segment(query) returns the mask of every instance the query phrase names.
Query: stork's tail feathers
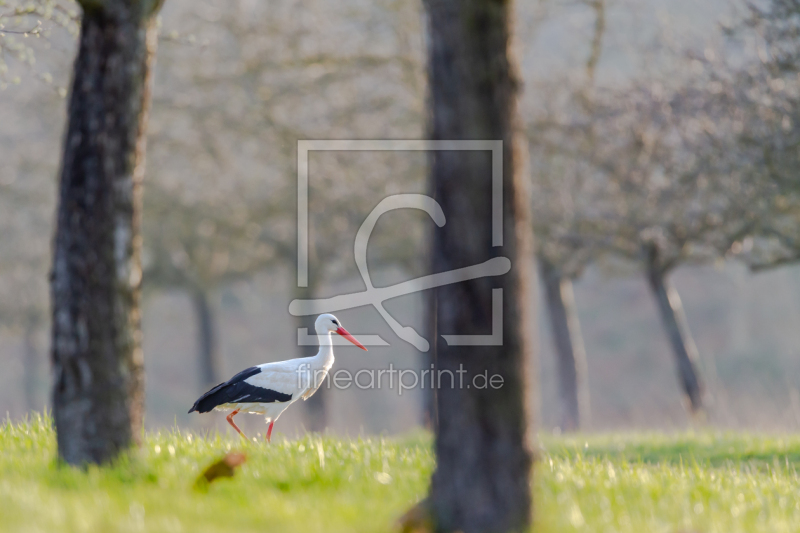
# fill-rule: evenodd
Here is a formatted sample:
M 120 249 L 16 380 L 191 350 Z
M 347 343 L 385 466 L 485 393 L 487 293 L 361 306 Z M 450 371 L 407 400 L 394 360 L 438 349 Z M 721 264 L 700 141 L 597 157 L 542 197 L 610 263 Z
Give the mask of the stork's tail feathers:
M 194 404 L 188 413 L 196 412 L 203 413 L 208 412 L 212 410 L 214 406 L 209 406 L 205 405 L 208 398 L 229 384 L 225 382 L 214 387 L 201 396 Z
M 229 380 L 214 387 L 199 398 L 188 413 L 196 411 L 202 413 L 209 412 L 218 406 L 243 402 L 248 403 L 286 403 L 292 400 L 293 394 L 286 393 L 255 385 L 249 384 L 246 379 L 261 372 L 260 367 L 251 367 L 241 372 Z
M 244 380 L 251 376 L 260 372 L 259 367 L 250 367 L 235 375 L 234 377 L 227 381 L 217 385 L 202 395 L 194 404 L 188 413 L 196 412 L 203 413 L 210 412 L 217 405 L 222 402 L 216 402 L 212 397 L 227 386 Z

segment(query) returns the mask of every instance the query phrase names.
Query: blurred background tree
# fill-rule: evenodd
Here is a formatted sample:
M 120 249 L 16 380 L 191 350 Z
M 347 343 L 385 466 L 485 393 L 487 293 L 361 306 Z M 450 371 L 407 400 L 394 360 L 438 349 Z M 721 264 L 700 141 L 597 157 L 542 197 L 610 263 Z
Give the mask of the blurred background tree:
M 680 363 L 688 407 L 706 407 L 714 424 L 794 427 L 800 418 L 796 387 L 800 279 L 798 259 L 797 106 L 795 3 L 787 1 L 766 2 L 760 9 L 733 11 L 728 2 L 658 4 L 623 2 L 518 3 L 516 16 L 523 79 L 522 113 L 529 140 L 537 253 L 549 323 L 542 336 L 541 420 L 544 427 L 561 430 L 640 426 L 682 426 L 688 420 L 669 374 Z M 285 313 L 289 299 L 360 289 L 351 256 L 352 238 L 363 218 L 386 193 L 425 192 L 425 157 L 383 154 L 313 153 L 310 197 L 313 265 L 308 289 L 295 290 L 296 140 L 302 138 L 419 138 L 424 136 L 424 21 L 419 4 L 392 1 L 364 4 L 278 2 L 274 3 L 173 0 L 163 10 L 144 207 L 145 356 L 152 369 L 148 386 L 148 425 L 197 424 L 183 417 L 184 404 L 209 382 L 224 379 L 241 366 L 290 356 L 297 351 L 295 327 L 308 324 Z M 1 285 L 4 296 L 0 348 L 11 364 L 0 382 L 0 406 L 16 416 L 28 409 L 24 383 L 44 382 L 44 365 L 28 365 L 25 337 L 47 347 L 41 338 L 24 334 L 29 294 L 32 309 L 47 309 L 46 295 L 29 272 L 47 272 L 57 161 L 69 57 L 74 54 L 77 6 L 42 1 L 24 15 L 14 10 L 23 5 L 7 2 L 0 31 L 6 89 L 0 107 Z M 401 397 L 386 391 L 330 391 L 324 403 L 283 427 L 343 431 L 398 431 L 418 425 L 423 390 Z M 405 280 L 424 271 L 429 220 L 400 212 L 380 221 L 368 253 L 379 284 Z M 427 357 L 408 350 L 368 308 L 345 317 L 393 344 L 368 362 L 426 368 Z M 387 302 L 402 321 L 424 330 L 420 297 Z M 364 365 L 343 351 L 341 365 Z M 43 314 L 38 336 L 50 326 L 48 313 Z M 658 342 L 666 324 L 669 342 Z
M 586 2 L 595 16 L 585 64 L 585 79 L 578 81 L 571 102 L 575 107 L 571 111 L 553 101 L 558 98 L 552 91 L 545 91 L 548 101 L 556 105 L 545 106 L 541 114 L 528 116 L 526 129 L 532 156 L 533 210 L 539 269 L 557 362 L 559 395 L 561 404 L 560 426 L 563 431 L 574 431 L 589 423 L 591 414 L 586 353 L 571 280 L 580 276 L 597 251 L 590 239 L 585 239 L 577 225 L 579 218 L 581 198 L 594 198 L 592 191 L 587 189 L 587 172 L 574 150 L 589 149 L 594 142 L 591 113 L 596 71 L 602 53 L 606 22 L 605 0 Z M 583 112 L 581 120 L 584 132 L 567 127 L 565 113 Z
M 424 87 L 421 55 L 418 5 L 394 0 L 342 10 L 324 2 L 311 3 L 283 0 L 268 7 L 245 1 L 177 5 L 188 22 L 179 36 L 201 34 L 216 45 L 204 47 L 198 59 L 196 46 L 173 46 L 162 55 L 159 72 L 166 86 L 190 87 L 192 92 L 170 91 L 156 96 L 152 182 L 145 203 L 152 231 L 145 230 L 146 256 L 150 258 L 153 283 L 187 287 L 191 292 L 199 323 L 201 388 L 224 379 L 216 354 L 214 309 L 208 292 L 227 282 L 281 266 L 294 276 L 297 198 L 295 169 L 297 140 L 312 138 L 420 138 Z M 380 177 L 389 162 L 378 153 L 357 160 L 338 155 L 339 164 L 327 166 L 322 181 L 312 181 L 309 209 L 311 234 L 309 286 L 294 291 L 297 298 L 314 298 L 324 283 L 340 281 L 351 262 L 352 244 L 346 244 L 381 194 L 423 188 L 424 167 L 416 163 L 393 169 L 393 183 L 388 183 Z M 418 273 L 425 257 L 413 253 L 422 239 L 422 228 L 394 226 L 385 231 L 376 261 Z M 324 387 L 307 402 L 307 427 L 318 432 L 326 427 Z M 299 317 L 297 327 L 311 327 L 314 317 Z M 311 350 L 300 347 L 300 355 L 312 355 Z M 225 94 L 225 105 L 218 105 L 220 94 Z
M 30 410 L 42 410 L 46 405 L 44 390 L 45 346 L 41 338 L 49 319 L 47 284 L 50 255 L 49 241 L 36 236 L 51 232 L 52 214 L 45 209 L 52 204 L 53 187 L 45 187 L 34 177 L 41 171 L 36 162 L 23 157 L 0 186 L 0 233 L 4 234 L 5 253 L 0 254 L 0 323 L 13 334 L 22 336 L 22 383 L 25 409 Z

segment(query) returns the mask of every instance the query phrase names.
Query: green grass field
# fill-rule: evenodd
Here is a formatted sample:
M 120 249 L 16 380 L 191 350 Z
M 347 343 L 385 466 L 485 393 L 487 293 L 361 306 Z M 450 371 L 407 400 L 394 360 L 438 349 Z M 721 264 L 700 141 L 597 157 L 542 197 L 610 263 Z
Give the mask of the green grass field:
M 424 495 L 434 462 L 429 437 L 423 434 L 402 438 L 345 440 L 313 436 L 294 441 L 246 444 L 226 435 L 208 438 L 177 431 L 148 434 L 144 446 L 112 467 L 83 470 L 58 466 L 54 459 L 55 441 L 49 422 L 38 417 L 30 421 L 0 425 L 0 532 L 193 532 L 229 531 L 244 532 L 314 532 L 391 531 L 398 515 Z M 632 532 L 767 532 L 800 531 L 800 484 L 795 467 L 800 461 L 800 438 L 702 433 L 674 435 L 643 434 L 558 438 L 543 440 L 535 480 L 537 532 L 572 531 Z M 201 470 L 233 448 L 247 452 L 248 461 L 232 479 L 218 480 L 205 493 L 192 487 Z

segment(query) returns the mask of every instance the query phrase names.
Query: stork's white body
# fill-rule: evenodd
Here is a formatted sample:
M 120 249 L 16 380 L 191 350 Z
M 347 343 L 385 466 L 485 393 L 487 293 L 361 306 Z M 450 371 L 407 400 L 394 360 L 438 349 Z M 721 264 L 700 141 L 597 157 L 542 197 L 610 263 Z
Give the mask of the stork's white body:
M 245 398 L 241 403 L 227 403 L 216 406 L 214 410 L 223 411 L 238 410 L 244 413 L 264 415 L 267 423 L 275 421 L 288 407 L 299 399 L 305 400 L 312 396 L 323 382 L 335 360 L 331 340 L 331 333 L 320 336 L 321 342 L 320 350 L 315 357 L 300 358 L 258 365 L 260 372 L 243 381 L 255 387 L 272 390 L 285 394 L 290 394 L 293 398 L 287 402 L 247 402 Z
M 232 417 L 241 412 L 264 415 L 268 425 L 267 440 L 270 440 L 273 424 L 286 409 L 300 398 L 306 400 L 320 387 L 334 362 L 333 345 L 331 335 L 337 333 L 362 349 L 367 350 L 342 327 L 336 317 L 330 314 L 323 314 L 316 319 L 315 327 L 320 343 L 320 349 L 316 356 L 308 358 L 299 358 L 260 365 L 246 369 L 229 380 L 214 387 L 199 398 L 189 412 L 197 411 L 203 413 L 213 410 L 232 411 L 227 420 L 233 428 L 243 436 L 242 432 L 234 422 Z

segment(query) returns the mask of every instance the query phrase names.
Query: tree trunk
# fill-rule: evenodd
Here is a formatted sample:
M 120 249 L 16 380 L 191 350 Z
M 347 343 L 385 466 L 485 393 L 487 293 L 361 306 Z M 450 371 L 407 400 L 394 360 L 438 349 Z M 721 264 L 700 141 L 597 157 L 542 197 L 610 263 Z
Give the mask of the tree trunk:
M 192 299 L 196 317 L 198 332 L 198 354 L 199 358 L 198 366 L 201 389 L 206 390 L 222 381 L 222 366 L 219 356 L 217 338 L 217 332 L 214 314 L 207 290 L 200 288 L 193 290 Z
M 421 422 L 423 427 L 436 433 L 438 424 L 438 413 L 436 399 L 438 392 L 438 388 L 437 383 L 428 381 L 422 385 L 422 415 Z M 425 323 L 425 329 L 424 334 L 433 346 L 438 335 L 436 319 L 437 311 L 435 298 L 430 298 L 427 302 L 424 319 Z M 423 355 L 422 360 L 422 370 L 433 369 L 437 364 L 436 351 L 435 347 Z
M 703 408 L 703 387 L 697 367 L 698 351 L 692 338 L 688 323 L 679 294 L 666 278 L 666 273 L 656 266 L 657 262 L 651 260 L 648 266 L 648 280 L 655 297 L 665 331 L 672 347 L 676 360 L 679 379 L 690 409 L 694 413 L 699 413 Z
M 330 393 L 328 389 L 328 381 L 326 380 L 313 395 L 304 402 L 306 430 L 313 432 L 323 432 L 327 426 L 327 404 Z M 295 287 L 295 299 L 311 299 L 315 297 L 316 289 L 314 282 L 314 277 L 310 274 L 308 287 Z M 314 324 L 317 316 L 295 316 L 295 328 L 307 328 L 310 335 L 315 335 Z M 312 347 L 298 346 L 298 357 L 310 357 L 316 355 L 316 351 Z
M 153 1 L 85 0 L 78 54 L 75 62 L 61 170 L 51 286 L 52 302 L 52 361 L 54 369 L 53 406 L 59 457 L 70 464 L 103 463 L 111 460 L 140 438 L 144 390 L 139 307 L 141 182 L 144 170 L 146 120 L 152 62 L 156 41 L 154 15 L 159 5 Z
M 562 411 L 560 425 L 563 432 L 576 431 L 588 422 L 590 411 L 586 355 L 570 279 L 562 276 L 558 270 L 544 258 L 539 258 L 540 269 L 545 291 L 545 298 L 548 308 L 557 360 L 559 383 L 559 390 Z
M 26 409 L 30 412 L 40 410 L 42 407 L 39 400 L 39 354 L 36 345 L 36 333 L 39 325 L 39 321 L 34 319 L 30 319 L 25 322 L 23 334 L 23 361 L 24 383 L 24 392 L 26 404 Z
M 484 262 L 500 255 L 511 260 L 511 272 L 501 277 L 488 277 L 446 285 L 434 290 L 437 336 L 434 340 L 436 371 L 445 376 L 436 396 L 438 416 L 435 444 L 437 460 L 427 505 L 437 530 L 469 533 L 528 530 L 532 516 L 531 482 L 532 460 L 529 424 L 529 367 L 532 357 L 530 333 L 533 329 L 529 280 L 532 269 L 531 226 L 524 147 L 518 134 L 517 109 L 518 77 L 509 50 L 513 3 L 488 0 L 426 0 L 429 29 L 430 130 L 433 140 L 502 140 L 502 247 L 495 247 L 493 237 L 492 157 L 490 151 L 437 151 L 431 159 L 430 184 L 433 195 L 442 207 L 447 220 L 442 228 L 434 230 L 432 245 L 432 271 L 443 272 Z M 448 345 L 442 335 L 489 335 L 493 327 L 493 288 L 502 288 L 502 346 Z M 484 375 L 504 380 L 498 388 L 482 385 Z M 450 386 L 448 371 L 455 376 L 454 386 Z

